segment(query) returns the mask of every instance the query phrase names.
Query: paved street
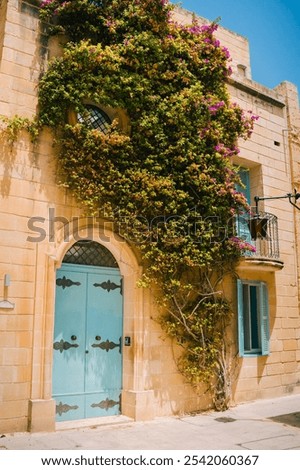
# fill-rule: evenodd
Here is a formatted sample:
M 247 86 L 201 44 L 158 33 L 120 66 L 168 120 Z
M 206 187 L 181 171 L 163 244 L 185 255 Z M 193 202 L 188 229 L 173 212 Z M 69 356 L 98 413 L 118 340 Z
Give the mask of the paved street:
M 84 426 L 73 429 L 61 429 L 51 433 L 22 433 L 8 434 L 0 437 L 0 449 L 23 450 L 28 449 L 93 450 L 97 449 L 108 450 L 112 449 L 117 450 L 188 450 L 192 449 L 205 450 L 271 450 L 300 449 L 300 395 L 292 395 L 283 398 L 258 401 L 240 405 L 223 412 L 209 412 L 192 416 L 187 415 L 179 417 L 161 418 L 147 422 L 133 422 L 123 417 L 113 418 L 104 423 Z

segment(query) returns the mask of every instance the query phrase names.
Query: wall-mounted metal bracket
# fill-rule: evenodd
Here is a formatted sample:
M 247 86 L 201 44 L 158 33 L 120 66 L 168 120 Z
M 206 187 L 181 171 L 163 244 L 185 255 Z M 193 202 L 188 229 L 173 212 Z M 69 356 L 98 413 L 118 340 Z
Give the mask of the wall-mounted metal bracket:
M 291 205 L 293 205 L 296 209 L 300 210 L 300 206 L 297 205 L 297 202 L 300 197 L 300 193 L 296 191 L 296 189 L 295 188 L 294 193 L 289 193 L 283 196 L 264 197 L 256 196 L 255 195 L 254 199 L 256 206 L 256 216 L 259 217 L 258 204 L 259 201 L 266 200 L 284 199 L 288 198 Z
M 3 293 L 4 299 L 2 300 L 0 300 L 0 309 L 13 309 L 15 308 L 15 304 L 9 301 L 8 298 L 8 288 L 10 285 L 11 281 L 10 276 L 9 274 L 5 274 L 4 279 L 4 295 Z

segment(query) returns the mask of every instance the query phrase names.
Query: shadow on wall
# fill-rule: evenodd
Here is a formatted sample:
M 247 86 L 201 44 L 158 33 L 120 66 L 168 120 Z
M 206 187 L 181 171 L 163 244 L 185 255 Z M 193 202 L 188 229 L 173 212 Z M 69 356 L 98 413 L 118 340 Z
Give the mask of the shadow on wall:
M 13 176 L 13 172 L 15 164 L 17 154 L 18 150 L 16 145 L 12 141 L 10 143 L 5 129 L 0 130 L 0 145 L 1 149 L 0 158 L 0 163 L 3 168 L 0 185 L 0 192 L 3 197 L 8 197 L 10 192 L 11 180 Z
M 183 350 L 162 330 L 159 320 L 160 314 L 158 311 L 153 311 L 147 329 L 150 335 L 149 343 L 150 345 L 148 371 L 149 380 L 147 384 L 149 389 L 154 391 L 154 406 L 158 408 L 154 412 L 154 416 L 163 415 L 167 416 L 172 415 L 179 416 L 189 414 L 195 414 L 209 410 L 213 407 L 212 396 L 208 389 L 207 384 L 199 384 L 196 388 L 191 385 L 178 369 L 177 364 Z
M 35 148 L 37 144 L 31 143 L 29 134 L 25 131 L 20 131 L 15 138 L 3 127 L 0 131 L 0 145 L 1 149 L 0 158 L 0 164 L 2 167 L 2 172 L 0 184 L 0 193 L 3 198 L 7 198 L 10 194 L 11 185 L 13 179 L 22 180 L 33 180 L 33 171 L 36 166 L 36 150 Z

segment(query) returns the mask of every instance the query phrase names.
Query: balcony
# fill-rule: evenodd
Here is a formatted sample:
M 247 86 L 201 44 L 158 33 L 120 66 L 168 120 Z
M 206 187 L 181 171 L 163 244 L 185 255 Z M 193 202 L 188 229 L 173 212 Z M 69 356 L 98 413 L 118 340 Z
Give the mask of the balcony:
M 249 213 L 244 213 L 238 216 L 236 220 L 236 229 L 237 235 L 240 239 L 244 240 L 254 247 L 253 251 L 246 251 L 240 265 L 241 268 L 249 267 L 272 271 L 282 269 L 283 263 L 280 259 L 279 241 L 278 232 L 278 224 L 277 217 L 273 214 L 265 212 L 258 212 L 257 214 L 253 215 Z

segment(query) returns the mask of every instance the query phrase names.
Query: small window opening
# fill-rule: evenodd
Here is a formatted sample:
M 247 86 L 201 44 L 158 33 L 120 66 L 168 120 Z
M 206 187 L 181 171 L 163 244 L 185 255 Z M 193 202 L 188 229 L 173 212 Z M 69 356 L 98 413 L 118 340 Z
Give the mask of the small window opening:
M 86 265 L 106 267 L 118 268 L 118 265 L 113 255 L 107 248 L 100 244 L 91 240 L 80 240 L 69 248 L 65 255 L 63 259 L 63 263 L 69 263 L 81 265 Z
M 238 64 L 237 66 L 238 74 L 241 76 L 246 77 L 246 71 L 247 67 L 246 66 L 242 64 Z
M 281 145 L 280 142 L 276 141 L 274 141 L 274 145 L 279 147 Z
M 78 113 L 78 122 L 85 125 L 90 128 L 99 130 L 105 134 L 107 134 L 109 130 L 111 124 L 111 120 L 105 112 L 99 108 L 93 105 L 86 105 L 83 113 Z

